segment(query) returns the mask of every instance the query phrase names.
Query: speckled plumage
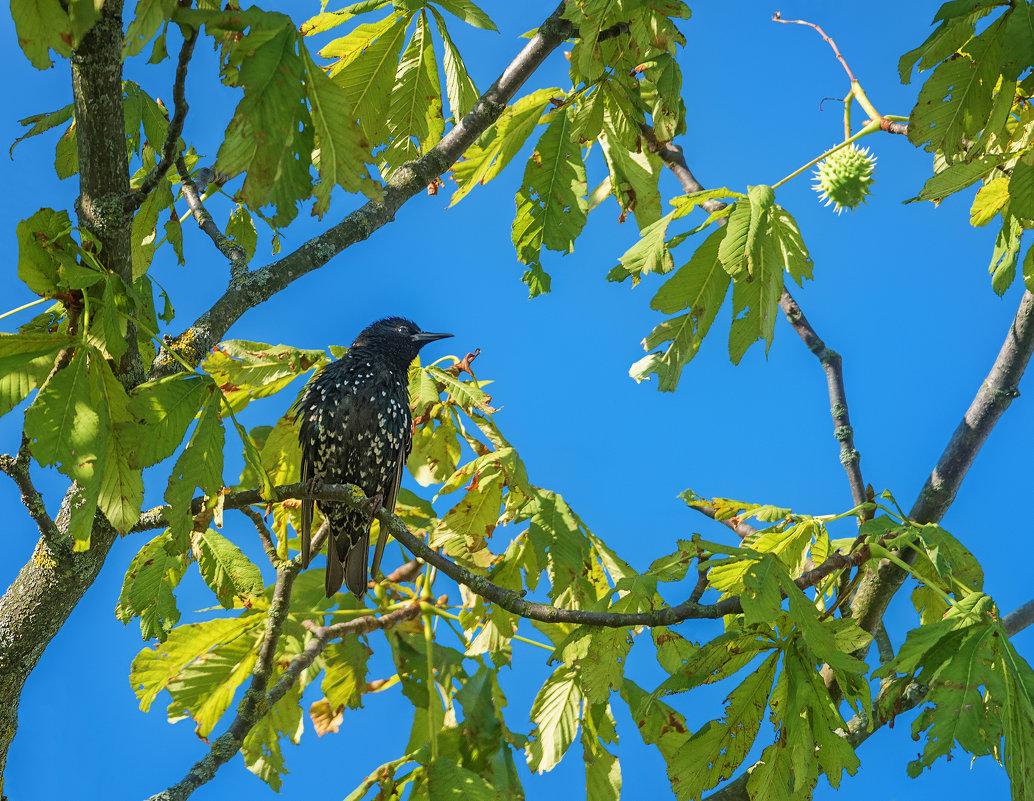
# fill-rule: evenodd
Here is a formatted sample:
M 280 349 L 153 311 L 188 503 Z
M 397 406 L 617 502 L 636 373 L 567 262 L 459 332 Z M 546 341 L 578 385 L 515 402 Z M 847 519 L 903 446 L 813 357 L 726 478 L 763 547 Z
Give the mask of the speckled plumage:
M 310 382 L 296 409 L 296 420 L 300 421 L 301 481 L 356 484 L 369 498 L 380 494 L 384 508 L 394 510 L 403 470 L 412 446 L 412 424 L 408 386 L 408 367 L 424 344 L 451 335 L 424 333 L 410 320 L 394 317 L 378 321 L 362 331 L 346 354 L 326 367 Z M 370 521 L 368 515 L 339 503 L 320 501 L 318 506 L 330 525 L 325 585 L 327 598 L 337 592 L 343 583 L 359 598 L 366 592 Z M 309 563 L 313 501 L 303 501 L 301 538 L 303 566 Z M 379 537 L 371 570 L 376 575 L 385 543 L 383 532 Z

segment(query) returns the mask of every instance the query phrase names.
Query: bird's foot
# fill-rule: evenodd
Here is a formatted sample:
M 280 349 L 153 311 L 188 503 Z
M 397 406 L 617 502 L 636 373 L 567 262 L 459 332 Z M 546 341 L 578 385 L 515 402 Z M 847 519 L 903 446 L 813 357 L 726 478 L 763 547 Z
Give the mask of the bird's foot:
M 321 493 L 324 486 L 324 482 L 322 476 L 314 476 L 308 481 L 307 492 L 311 496 Z
M 362 503 L 362 509 L 367 517 L 367 526 L 371 525 L 377 514 L 383 506 L 383 494 L 378 492 L 374 495 L 366 499 Z

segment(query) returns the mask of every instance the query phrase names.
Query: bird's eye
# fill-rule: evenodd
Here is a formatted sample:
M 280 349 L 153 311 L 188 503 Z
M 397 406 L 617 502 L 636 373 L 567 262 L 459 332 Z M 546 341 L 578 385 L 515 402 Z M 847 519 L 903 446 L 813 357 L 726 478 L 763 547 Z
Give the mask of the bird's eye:
M 396 330 L 397 332 L 403 335 L 409 335 L 409 331 L 408 327 L 404 325 L 399 325 Z

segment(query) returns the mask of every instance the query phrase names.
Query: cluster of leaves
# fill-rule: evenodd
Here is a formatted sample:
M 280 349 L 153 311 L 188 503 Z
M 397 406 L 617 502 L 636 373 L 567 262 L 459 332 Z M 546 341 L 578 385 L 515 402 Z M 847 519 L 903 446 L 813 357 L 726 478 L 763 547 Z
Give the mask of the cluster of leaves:
M 997 217 L 1001 221 L 989 267 L 993 290 L 1002 295 L 1015 279 L 1024 230 L 1034 227 L 1034 114 L 1029 99 L 1034 90 L 1034 4 L 1023 0 L 1012 3 L 952 2 L 942 6 L 934 20 L 938 25 L 923 44 L 901 57 L 899 70 L 902 82 L 907 83 L 914 69 L 932 71 L 921 89 L 909 121 L 909 140 L 935 153 L 935 172 L 914 200 L 929 200 L 935 203 L 978 182 L 982 183 L 972 203 L 970 221 L 973 226 L 985 226 Z M 1034 256 L 1029 249 L 1021 267 L 1026 288 L 1034 289 Z M 977 22 L 983 30 L 976 33 Z
M 568 254 L 585 225 L 588 212 L 610 194 L 620 203 L 622 222 L 630 212 L 642 231 L 662 215 L 658 182 L 663 162 L 645 146 L 644 131 L 649 124 L 659 139 L 667 141 L 685 130 L 685 110 L 681 95 L 681 73 L 675 58 L 675 47 L 686 43 L 672 19 L 688 19 L 690 11 L 680 0 L 624 0 L 612 3 L 568 3 L 563 14 L 576 31 L 576 40 L 569 54 L 571 86 L 566 92 L 558 87 L 539 89 L 515 101 L 466 153 L 452 171 L 457 187 L 451 203 L 459 202 L 472 188 L 496 177 L 528 141 L 536 127 L 545 126 L 526 165 L 522 184 L 516 195 L 516 213 L 512 233 L 518 259 L 528 267 L 523 277 L 533 297 L 550 290 L 550 278 L 541 265 L 542 248 Z M 595 143 L 605 159 L 606 175 L 592 193 L 588 192 L 586 157 Z

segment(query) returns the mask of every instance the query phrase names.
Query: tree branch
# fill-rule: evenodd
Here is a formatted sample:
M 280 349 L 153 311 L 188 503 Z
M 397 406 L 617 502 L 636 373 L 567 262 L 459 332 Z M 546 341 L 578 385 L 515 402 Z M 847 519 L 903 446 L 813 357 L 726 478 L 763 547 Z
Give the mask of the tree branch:
M 831 413 L 834 425 L 834 437 L 840 442 L 840 461 L 846 471 L 853 501 L 855 506 L 863 505 L 867 500 L 865 485 L 860 468 L 860 454 L 854 445 L 853 430 L 850 421 L 843 376 L 841 355 L 828 348 L 814 330 L 790 293 L 784 288 L 779 304 L 787 319 L 809 350 L 819 359 L 826 377 Z
M 288 255 L 261 268 L 236 277 L 224 294 L 171 344 L 187 361 L 197 365 L 208 351 L 245 312 L 268 299 L 305 274 L 322 266 L 348 247 L 366 239 L 375 231 L 393 220 L 399 208 L 452 166 L 475 140 L 497 119 L 516 92 L 558 46 L 573 34 L 573 25 L 562 17 L 562 2 L 487 91 L 482 95 L 469 113 L 423 156 L 400 167 L 386 183 L 382 200 L 368 202 L 322 234 L 313 238 Z M 179 369 L 175 361 L 164 349 L 157 356 L 149 372 L 152 379 Z
M 996 360 L 919 494 L 908 515 L 916 523 L 938 523 L 952 503 L 966 474 L 998 420 L 1018 394 L 1018 383 L 1034 351 L 1034 295 L 1025 291 Z M 872 633 L 882 618 L 891 599 L 908 576 L 907 571 L 888 563 L 864 576 L 852 601 L 852 615 L 863 629 Z M 898 555 L 910 565 L 916 554 L 909 548 Z
M 840 460 L 847 474 L 853 501 L 856 507 L 867 501 L 865 486 L 860 469 L 860 454 L 854 446 L 853 433 L 850 423 L 840 355 L 827 347 L 808 322 L 796 301 L 784 287 L 779 304 L 786 317 L 803 342 L 819 360 L 825 372 L 834 426 L 834 435 L 840 444 Z M 660 142 L 651 126 L 642 125 L 641 129 L 650 151 L 658 155 L 677 177 L 686 193 L 701 192 L 705 188 L 695 179 L 686 162 L 682 148 L 670 142 Z M 710 200 L 700 205 L 710 213 L 724 208 L 727 204 L 717 200 Z
M 189 107 L 185 95 L 185 83 L 188 67 L 198 35 L 198 29 L 193 29 L 185 39 L 180 50 L 173 88 L 173 99 L 174 113 L 167 130 L 165 141 L 162 147 L 160 159 L 156 165 L 145 177 L 139 188 L 127 196 L 125 206 L 127 212 L 133 212 L 142 205 L 147 196 L 164 178 L 166 174 L 176 160 L 178 144 L 182 132 Z
M 180 156 L 175 163 L 181 180 L 182 193 L 199 228 L 210 237 L 218 250 L 230 261 L 231 271 L 231 282 L 240 281 L 247 272 L 247 254 L 244 249 L 234 244 L 232 239 L 223 234 L 202 202 L 201 193 L 191 177 L 184 158 Z M 176 362 L 168 357 L 171 365 Z
M 608 627 L 669 626 L 687 619 L 715 619 L 742 612 L 739 596 L 727 598 L 711 605 L 701 605 L 692 601 L 650 612 L 636 613 L 593 612 L 525 601 L 522 594 L 496 585 L 484 577 L 473 573 L 440 554 L 410 532 L 401 519 L 381 508 L 376 515 L 383 528 L 412 553 L 480 596 L 521 617 L 545 622 L 568 623 Z M 273 501 L 308 498 L 344 503 L 355 510 L 365 510 L 366 498 L 359 489 L 351 485 L 326 484 L 313 493 L 307 482 L 273 487 Z M 835 571 L 861 565 L 869 559 L 868 549 L 864 547 L 847 556 L 837 552 L 815 568 L 802 574 L 794 582 L 800 590 L 811 587 Z M 226 494 L 223 498 L 223 509 L 238 509 L 248 505 L 270 503 L 258 489 Z M 164 516 L 169 507 L 159 507 L 148 512 L 148 518 L 155 528 L 165 526 Z M 203 498 L 195 498 L 191 505 L 192 513 L 197 514 L 203 509 Z
M 5 454 L 0 455 L 0 471 L 6 474 L 14 481 L 20 492 L 22 502 L 29 514 L 38 526 L 41 537 L 51 547 L 56 547 L 61 540 L 60 532 L 48 513 L 41 495 L 34 487 L 29 470 L 31 458 L 28 448 L 28 440 L 23 437 L 21 449 L 15 457 Z
M 400 623 L 419 617 L 421 612 L 420 601 L 414 601 L 397 610 L 378 617 L 371 615 L 325 627 L 321 626 L 311 629 L 314 635 L 301 653 L 294 657 L 275 685 L 263 695 L 254 682 L 241 703 L 237 716 L 226 732 L 212 743 L 209 753 L 195 764 L 180 782 L 151 797 L 148 801 L 184 801 L 198 788 L 212 779 L 218 769 L 236 755 L 249 731 L 266 715 L 297 681 L 302 671 L 309 667 L 331 641 L 350 633 L 363 634 L 376 630 L 392 628 Z M 300 562 L 295 561 L 290 569 L 293 577 L 300 569 Z

